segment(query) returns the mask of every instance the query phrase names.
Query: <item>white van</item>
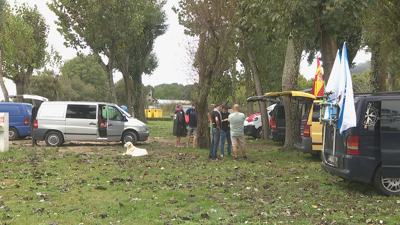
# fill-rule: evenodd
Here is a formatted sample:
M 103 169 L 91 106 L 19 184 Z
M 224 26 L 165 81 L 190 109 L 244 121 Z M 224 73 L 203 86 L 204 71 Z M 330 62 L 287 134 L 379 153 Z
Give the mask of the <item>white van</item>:
M 123 143 L 130 142 L 134 144 L 138 141 L 144 141 L 148 139 L 149 133 L 146 124 L 134 118 L 118 106 L 112 103 L 88 102 L 73 102 L 51 101 L 49 102 L 43 102 L 40 107 L 35 121 L 33 134 L 36 140 L 45 140 L 46 144 L 50 146 L 60 146 L 66 141 L 122 141 Z

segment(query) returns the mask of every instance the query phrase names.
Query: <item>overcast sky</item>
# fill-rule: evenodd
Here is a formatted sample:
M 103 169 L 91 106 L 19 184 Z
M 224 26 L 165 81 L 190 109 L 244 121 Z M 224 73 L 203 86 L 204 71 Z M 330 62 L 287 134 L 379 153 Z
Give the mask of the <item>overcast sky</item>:
M 164 35 L 156 39 L 154 49 L 158 59 L 159 66 L 151 76 L 143 75 L 143 84 L 153 86 L 164 83 L 171 83 L 190 84 L 194 83 L 193 72 L 190 67 L 191 63 L 189 53 L 190 46 L 193 46 L 191 39 L 183 34 L 184 28 L 178 22 L 178 16 L 171 10 L 172 6 L 178 6 L 178 0 L 168 0 L 164 8 L 167 14 L 167 18 L 168 30 Z M 66 48 L 63 44 L 65 40 L 56 29 L 58 29 L 54 22 L 57 19 L 55 14 L 49 10 L 46 4 L 47 0 L 28 0 L 24 1 L 19 0 L 18 3 L 27 2 L 30 6 L 37 5 L 39 11 L 43 14 L 50 29 L 48 38 L 49 46 L 53 46 L 61 55 L 64 61 L 76 57 L 76 51 L 71 48 Z M 304 58 L 302 61 L 300 70 L 308 79 L 314 77 L 316 68 L 316 60 L 310 67 Z M 356 64 L 370 60 L 370 55 L 363 52 L 359 52 L 355 59 Z M 7 89 L 10 95 L 16 94 L 15 84 L 11 81 L 5 78 Z M 115 82 L 122 78 L 121 73 L 117 73 L 113 76 Z M 87 49 L 82 51 L 87 54 L 91 51 Z M 0 94 L 0 100 L 4 99 L 2 92 Z M 13 0 L 8 0 L 11 5 Z

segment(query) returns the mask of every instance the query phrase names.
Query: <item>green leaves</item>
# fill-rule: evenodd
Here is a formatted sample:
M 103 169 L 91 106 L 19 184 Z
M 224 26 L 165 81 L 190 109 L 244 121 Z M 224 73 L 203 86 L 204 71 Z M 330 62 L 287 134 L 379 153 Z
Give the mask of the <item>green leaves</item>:
M 3 59 L 4 75 L 15 82 L 17 86 L 17 94 L 24 94 L 23 84 L 31 75 L 34 69 L 41 69 L 44 65 L 46 53 L 48 28 L 42 15 L 38 11 L 36 7 L 30 7 L 25 4 L 12 8 L 7 8 L 6 12 L 2 14 L 4 17 L 4 23 L 1 32 L 0 42 L 3 52 Z

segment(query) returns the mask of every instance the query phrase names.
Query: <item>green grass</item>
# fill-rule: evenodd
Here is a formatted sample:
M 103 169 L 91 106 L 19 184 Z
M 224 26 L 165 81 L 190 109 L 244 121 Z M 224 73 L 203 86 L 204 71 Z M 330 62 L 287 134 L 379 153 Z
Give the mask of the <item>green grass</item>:
M 150 155 L 143 157 L 133 157 L 117 155 L 125 151 L 121 144 L 108 146 L 85 146 L 92 154 L 77 153 L 65 147 L 58 148 L 38 147 L 32 148 L 19 145 L 20 141 L 7 152 L 0 155 L 1 168 L 0 181 L 0 212 L 1 224 L 181 224 L 262 224 L 266 223 L 271 224 L 355 224 L 378 223 L 397 224 L 400 219 L 399 207 L 400 197 L 387 197 L 378 195 L 370 185 L 346 182 L 323 171 L 318 158 L 298 152 L 280 152 L 281 144 L 270 141 L 247 139 L 247 154 L 250 160 L 235 163 L 230 156 L 218 162 L 208 160 L 208 149 L 173 148 L 172 121 L 152 121 L 148 124 L 152 139 L 148 142 L 138 146 L 148 150 Z

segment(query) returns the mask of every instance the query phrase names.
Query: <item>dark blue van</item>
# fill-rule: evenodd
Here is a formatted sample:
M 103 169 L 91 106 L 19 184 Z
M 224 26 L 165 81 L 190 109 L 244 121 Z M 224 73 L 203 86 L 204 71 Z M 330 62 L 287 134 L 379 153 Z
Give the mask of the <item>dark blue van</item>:
M 33 105 L 28 103 L 22 103 L 4 102 L 0 102 L 0 112 L 4 112 L 9 113 L 9 140 L 13 140 L 21 138 L 25 138 L 27 136 L 31 135 L 30 122 L 32 114 Z
M 322 167 L 329 173 L 343 178 L 350 181 L 354 181 L 372 184 L 379 193 L 390 196 L 396 195 L 400 195 L 400 92 L 384 92 L 382 93 L 376 93 L 355 95 L 354 99 L 357 119 L 357 126 L 349 129 L 345 131 L 343 137 L 339 132 L 335 122 L 331 125 L 324 124 L 324 138 L 323 157 Z

